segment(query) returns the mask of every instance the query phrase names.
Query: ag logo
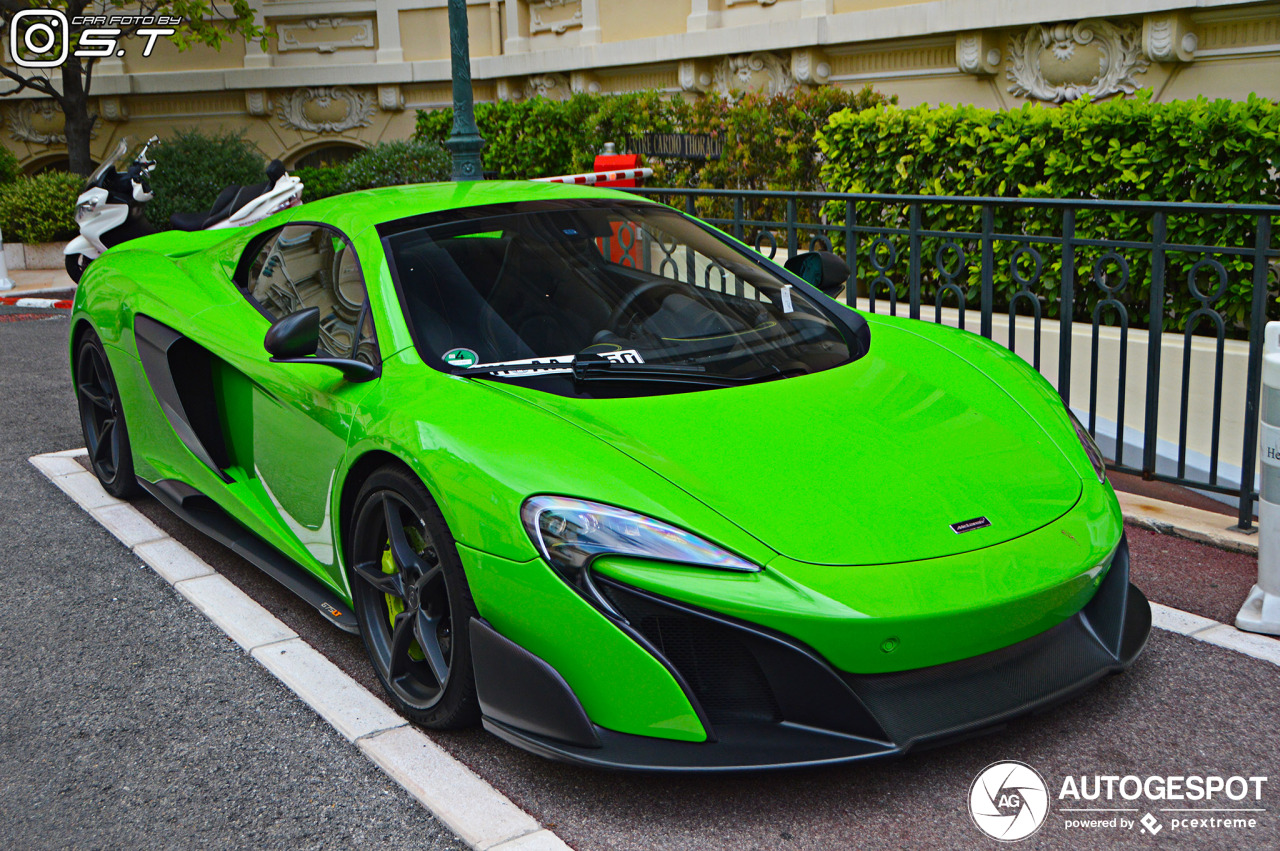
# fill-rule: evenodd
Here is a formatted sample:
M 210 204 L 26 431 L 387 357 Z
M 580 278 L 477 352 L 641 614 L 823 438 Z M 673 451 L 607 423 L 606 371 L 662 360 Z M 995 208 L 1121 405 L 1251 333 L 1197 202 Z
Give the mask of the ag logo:
M 1037 771 L 1024 763 L 1015 761 L 1003 761 L 989 765 L 975 779 L 970 789 L 968 803 L 970 815 L 975 825 L 988 836 L 1001 841 L 1017 841 L 1029 837 L 1041 827 L 1048 813 L 1049 797 L 1045 782 Z

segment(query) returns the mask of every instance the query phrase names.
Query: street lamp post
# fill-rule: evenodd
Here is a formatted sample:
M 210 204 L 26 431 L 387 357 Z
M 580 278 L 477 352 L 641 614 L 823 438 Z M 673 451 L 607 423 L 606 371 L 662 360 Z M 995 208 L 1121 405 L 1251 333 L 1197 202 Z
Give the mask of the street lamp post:
M 480 153 L 485 144 L 475 123 L 469 54 L 469 42 L 466 0 L 449 0 L 448 5 L 451 51 L 452 86 L 454 117 L 450 138 L 444 143 L 452 154 L 452 181 L 483 180 L 483 171 Z

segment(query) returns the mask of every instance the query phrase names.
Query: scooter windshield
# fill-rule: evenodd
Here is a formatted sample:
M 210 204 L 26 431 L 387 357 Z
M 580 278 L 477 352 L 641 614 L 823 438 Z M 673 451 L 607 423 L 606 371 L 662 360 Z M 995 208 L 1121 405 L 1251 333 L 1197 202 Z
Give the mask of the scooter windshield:
M 107 170 L 114 167 L 118 171 L 121 164 L 129 149 L 130 143 L 130 137 L 126 136 L 121 140 L 117 146 L 88 177 L 83 191 L 98 185 Z

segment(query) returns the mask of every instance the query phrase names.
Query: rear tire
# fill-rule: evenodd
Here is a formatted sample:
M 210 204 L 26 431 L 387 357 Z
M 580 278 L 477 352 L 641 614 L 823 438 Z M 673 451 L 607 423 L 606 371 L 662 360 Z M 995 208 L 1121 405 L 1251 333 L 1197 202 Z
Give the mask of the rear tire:
M 75 254 L 68 254 L 64 256 L 66 270 L 72 281 L 78 284 L 87 266 L 90 261 L 83 255 L 77 253 Z
M 76 347 L 74 379 L 83 435 L 93 471 L 104 489 L 115 498 L 128 499 L 141 492 L 135 474 L 128 433 L 119 393 L 103 346 L 95 331 L 89 330 L 84 333 Z
M 350 555 L 353 600 L 367 652 L 378 677 L 399 712 L 417 724 L 439 730 L 473 726 L 480 717 L 472 664 L 469 631 L 470 618 L 478 616 L 453 538 L 434 500 L 419 479 L 405 468 L 391 464 L 372 473 L 358 493 L 350 527 L 354 530 Z

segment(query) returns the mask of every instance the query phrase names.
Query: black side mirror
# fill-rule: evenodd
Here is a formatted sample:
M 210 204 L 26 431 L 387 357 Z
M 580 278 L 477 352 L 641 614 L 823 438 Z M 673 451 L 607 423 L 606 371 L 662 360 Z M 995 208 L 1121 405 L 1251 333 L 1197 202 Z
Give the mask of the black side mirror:
M 264 347 L 272 356 L 270 360 L 274 363 L 297 363 L 329 366 L 340 370 L 348 381 L 355 382 L 366 381 L 376 376 L 378 370 L 370 364 L 353 359 L 318 357 L 320 321 L 318 308 L 311 307 L 283 317 L 272 324 L 264 339 Z
M 265 336 L 264 346 L 274 359 L 293 359 L 316 355 L 318 350 L 319 332 L 319 308 L 311 307 L 284 317 L 273 323 Z
M 843 258 L 833 252 L 825 251 L 816 251 L 798 254 L 788 259 L 784 265 L 786 269 L 833 298 L 838 297 L 844 288 L 850 274 L 850 268 Z

